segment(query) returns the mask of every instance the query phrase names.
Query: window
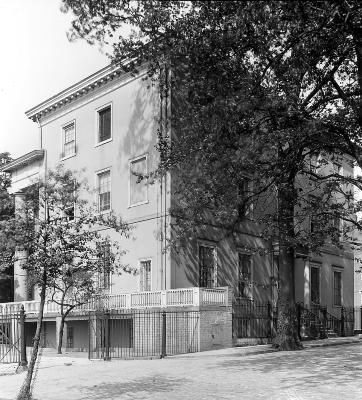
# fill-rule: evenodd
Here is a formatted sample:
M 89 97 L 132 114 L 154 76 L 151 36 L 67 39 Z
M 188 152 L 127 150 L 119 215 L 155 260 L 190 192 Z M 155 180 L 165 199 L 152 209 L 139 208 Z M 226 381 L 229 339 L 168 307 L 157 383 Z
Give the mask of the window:
M 315 265 L 311 265 L 310 270 L 310 297 L 311 303 L 318 304 L 320 303 L 320 270 L 319 266 Z
M 238 253 L 238 296 L 242 298 L 252 298 L 251 291 L 251 283 L 252 279 L 251 268 L 251 255 L 242 253 Z
M 151 260 L 142 260 L 144 261 L 140 261 L 140 291 L 151 291 L 152 286 L 151 277 L 152 277 L 151 270 Z
M 204 245 L 199 245 L 199 286 L 202 287 L 211 288 L 216 286 L 216 251 L 215 247 Z
M 130 205 L 134 205 L 143 204 L 148 201 L 148 190 L 147 179 L 142 177 L 147 174 L 147 158 L 148 157 L 144 156 L 130 161 L 130 196 L 129 201 Z
M 67 207 L 65 208 L 64 213 L 65 219 L 68 221 L 74 221 L 75 217 L 75 208 L 74 204 Z
M 111 207 L 111 185 L 110 170 L 106 170 L 97 174 L 97 198 L 98 196 L 97 203 L 98 211 L 101 212 L 109 211 Z
M 98 117 L 98 124 L 97 143 L 101 143 L 110 140 L 112 136 L 112 131 L 111 127 L 112 123 L 111 109 L 111 105 L 109 105 L 97 111 Z
M 105 244 L 100 248 L 99 255 L 99 261 L 98 286 L 100 289 L 109 290 L 110 288 L 110 277 L 111 263 L 110 250 L 110 246 L 109 244 Z
M 68 325 L 67 328 L 67 349 L 72 349 L 74 346 L 74 332 L 73 327 Z
M 72 123 L 68 124 L 62 128 L 62 158 L 71 157 L 69 156 L 75 155 L 76 151 L 75 129 L 75 124 L 73 121 Z
M 340 271 L 333 271 L 333 305 L 336 306 L 341 306 L 342 304 L 342 272 Z
M 64 206 L 63 215 L 65 221 L 74 221 L 75 217 L 75 191 L 69 193 L 68 190 L 65 193 L 65 197 L 64 202 L 65 202 Z
M 240 203 L 243 207 L 243 215 L 246 217 L 251 217 L 252 212 L 253 208 L 253 204 L 251 203 L 249 198 L 251 197 L 252 193 L 252 183 L 250 178 L 248 177 L 243 177 L 239 184 L 238 193 L 239 193 Z

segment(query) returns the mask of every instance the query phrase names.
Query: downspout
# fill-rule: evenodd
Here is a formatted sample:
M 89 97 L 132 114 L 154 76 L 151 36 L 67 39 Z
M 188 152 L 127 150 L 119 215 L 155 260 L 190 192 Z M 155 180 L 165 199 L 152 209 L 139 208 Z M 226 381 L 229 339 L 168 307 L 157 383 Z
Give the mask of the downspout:
M 160 176 L 160 231 L 161 235 L 160 240 L 160 264 L 161 262 L 160 269 L 160 280 L 161 290 L 165 289 L 164 284 L 164 278 L 165 272 L 164 274 L 165 265 L 164 267 L 163 246 L 164 239 L 163 224 L 163 178 L 164 177 Z M 160 130 L 160 135 L 163 136 L 163 96 L 162 89 L 160 86 L 160 118 L 159 122 Z
M 167 246 L 167 172 L 165 173 L 164 188 L 164 266 L 165 270 L 164 277 L 165 282 L 164 283 L 165 291 L 167 288 L 167 278 L 166 274 L 167 268 L 167 250 L 166 252 Z M 165 68 L 165 95 L 164 108 L 165 106 L 164 115 L 164 131 L 167 135 L 167 124 L 168 112 L 167 114 L 168 108 L 168 89 L 169 91 L 168 82 L 168 70 L 166 66 Z

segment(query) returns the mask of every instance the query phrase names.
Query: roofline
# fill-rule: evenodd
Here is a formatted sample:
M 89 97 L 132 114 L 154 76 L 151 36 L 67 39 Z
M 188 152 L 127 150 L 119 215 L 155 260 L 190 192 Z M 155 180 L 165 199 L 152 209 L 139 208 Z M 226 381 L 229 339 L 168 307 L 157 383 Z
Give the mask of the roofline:
M 122 67 L 109 65 L 101 69 L 53 96 L 25 112 L 26 116 L 34 121 L 37 121 L 45 115 L 83 96 L 92 90 L 99 86 L 101 86 L 112 80 L 123 73 Z
M 39 159 L 43 159 L 45 152 L 44 150 L 34 150 L 14 160 L 0 168 L 0 172 L 12 172 L 16 170 L 20 167 L 30 163 L 31 162 Z

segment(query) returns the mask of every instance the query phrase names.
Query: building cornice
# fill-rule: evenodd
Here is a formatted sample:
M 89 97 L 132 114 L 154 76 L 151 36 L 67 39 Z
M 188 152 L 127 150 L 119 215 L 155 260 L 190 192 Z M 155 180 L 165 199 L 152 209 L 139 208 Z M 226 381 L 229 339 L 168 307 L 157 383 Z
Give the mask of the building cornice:
M 77 100 L 98 88 L 107 84 L 124 73 L 121 67 L 107 66 L 64 90 L 25 112 L 27 117 L 35 122 L 40 120 L 51 113 Z
M 43 150 L 34 150 L 14 160 L 0 168 L 0 172 L 12 172 L 16 170 L 25 165 L 27 165 L 34 161 L 43 159 L 45 151 Z

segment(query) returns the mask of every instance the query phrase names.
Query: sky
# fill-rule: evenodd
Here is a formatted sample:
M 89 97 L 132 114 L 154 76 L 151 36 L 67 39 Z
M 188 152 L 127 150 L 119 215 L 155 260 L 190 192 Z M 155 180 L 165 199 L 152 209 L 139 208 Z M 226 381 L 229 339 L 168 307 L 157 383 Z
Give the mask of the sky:
M 66 32 L 70 26 L 71 15 L 60 12 L 61 0 L 0 0 L 0 38 L 1 42 L 0 81 L 0 113 L 1 117 L 0 142 L 0 153 L 7 150 L 12 157 L 16 158 L 28 152 L 39 148 L 39 137 L 37 124 L 26 118 L 25 112 L 57 93 L 107 65 L 109 61 L 105 54 L 101 53 L 97 46 L 91 46 L 82 40 L 71 43 L 67 39 Z

